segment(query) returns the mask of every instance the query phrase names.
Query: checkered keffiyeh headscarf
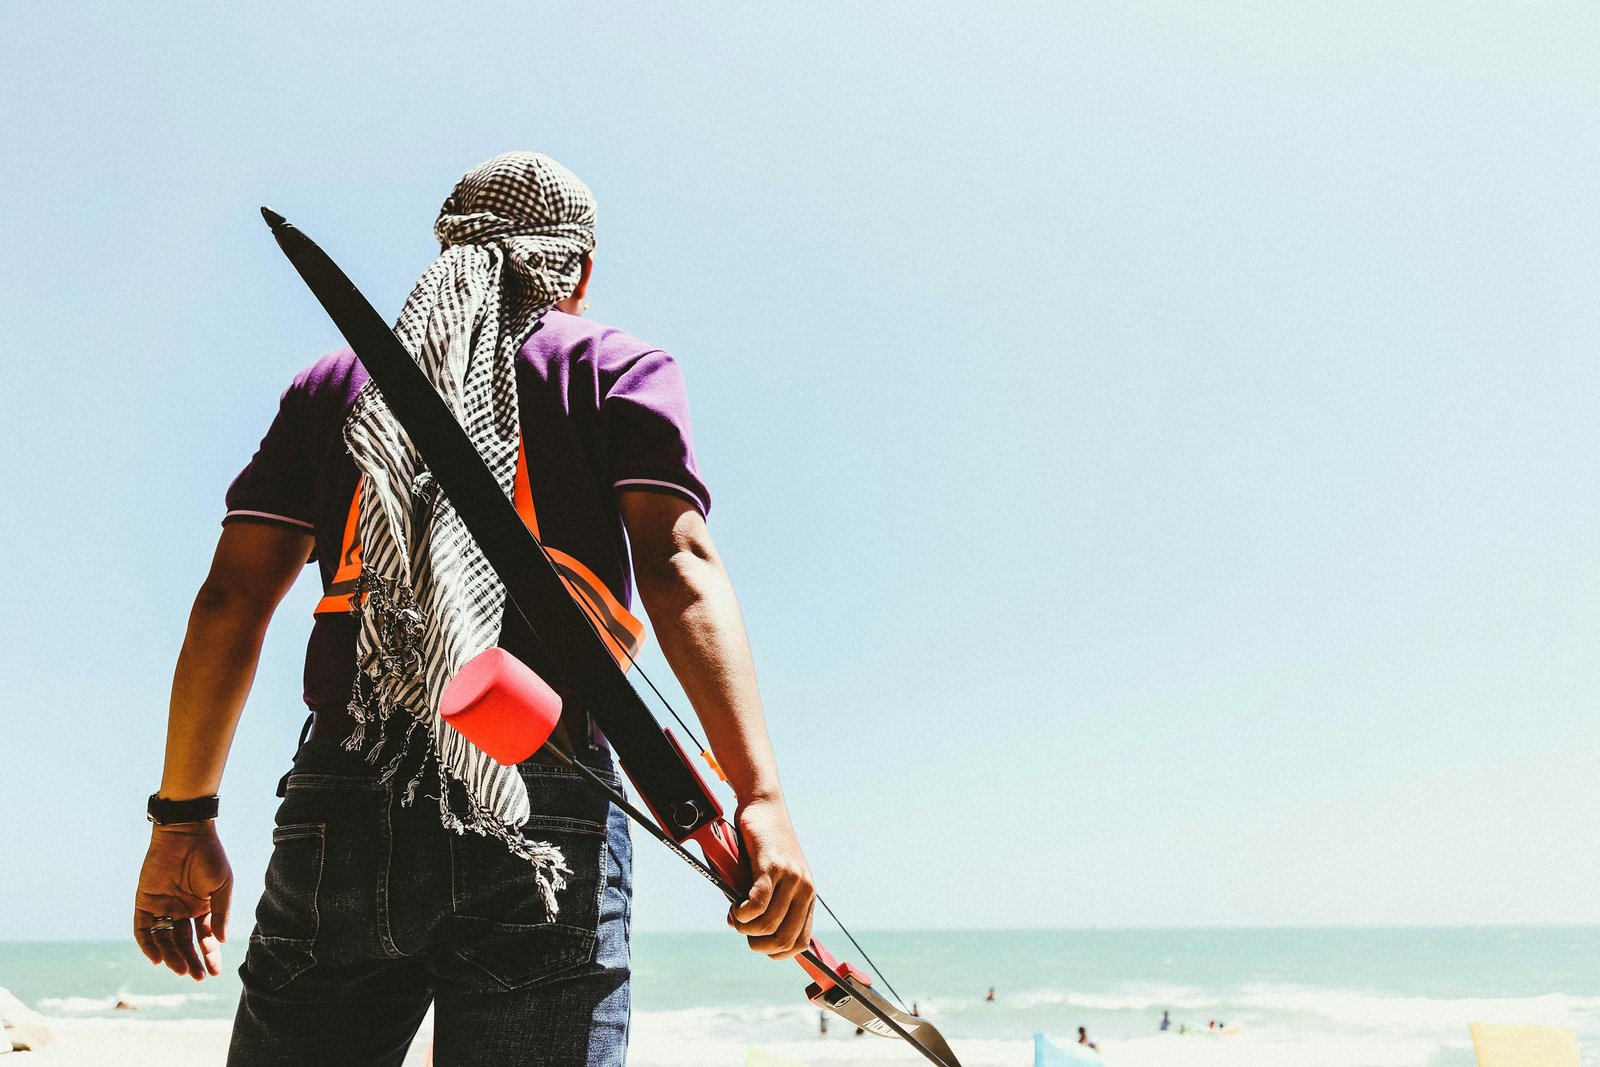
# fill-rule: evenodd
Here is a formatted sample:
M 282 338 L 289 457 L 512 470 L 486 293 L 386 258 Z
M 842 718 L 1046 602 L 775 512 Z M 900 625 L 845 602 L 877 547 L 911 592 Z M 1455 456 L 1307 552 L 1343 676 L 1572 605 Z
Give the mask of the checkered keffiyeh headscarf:
M 350 708 L 358 727 L 346 747 L 366 747 L 368 727 L 405 729 L 387 767 L 393 774 L 417 729 L 424 729 L 438 758 L 441 819 L 448 828 L 495 836 L 535 866 L 546 909 L 553 918 L 567 868 L 557 847 L 525 838 L 520 829 L 531 813 L 526 790 L 517 770 L 499 765 L 439 719 L 439 696 L 465 662 L 498 642 L 506 591 L 372 383 L 360 392 L 345 425 L 345 439 L 362 475 L 359 511 L 364 570 L 353 608 L 360 616 L 357 681 Z M 450 406 L 509 498 L 520 443 L 514 358 L 540 318 L 579 284 L 582 257 L 594 248 L 595 202 L 589 189 L 567 169 L 545 155 L 518 152 L 497 156 L 464 176 L 444 203 L 434 228 L 443 250 L 414 286 L 394 330 Z M 451 804 L 451 781 L 465 786 L 465 811 Z M 387 740 L 380 735 L 368 756 L 375 761 Z M 418 781 L 413 779 L 406 797 L 413 800 Z

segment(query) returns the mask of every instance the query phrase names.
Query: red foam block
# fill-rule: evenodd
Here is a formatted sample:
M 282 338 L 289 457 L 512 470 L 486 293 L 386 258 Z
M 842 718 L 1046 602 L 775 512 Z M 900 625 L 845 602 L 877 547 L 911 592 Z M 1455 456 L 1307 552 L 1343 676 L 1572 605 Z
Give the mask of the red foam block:
M 530 668 L 501 648 L 490 648 L 474 657 L 458 671 L 442 693 L 439 707 L 444 720 L 503 766 L 521 763 L 542 747 L 556 727 L 562 708 L 562 698 Z

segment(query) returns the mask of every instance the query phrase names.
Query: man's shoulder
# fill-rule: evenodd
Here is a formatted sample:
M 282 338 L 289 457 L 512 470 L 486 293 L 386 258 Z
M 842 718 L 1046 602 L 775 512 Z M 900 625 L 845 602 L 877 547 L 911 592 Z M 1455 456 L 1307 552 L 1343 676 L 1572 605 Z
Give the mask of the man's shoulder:
M 366 374 L 351 348 L 346 347 L 326 354 L 296 375 L 291 387 L 311 395 L 320 395 L 332 392 L 344 392 L 353 386 L 357 391 L 366 380 Z
M 296 395 L 302 403 L 318 410 L 342 411 L 348 408 L 368 379 L 368 375 L 351 349 L 345 348 L 327 354 L 298 373 L 289 386 L 289 392 Z
M 659 348 L 619 328 L 587 318 L 551 309 L 520 352 L 524 360 L 544 364 L 559 362 L 593 365 L 601 378 L 621 371 L 645 355 L 660 352 Z

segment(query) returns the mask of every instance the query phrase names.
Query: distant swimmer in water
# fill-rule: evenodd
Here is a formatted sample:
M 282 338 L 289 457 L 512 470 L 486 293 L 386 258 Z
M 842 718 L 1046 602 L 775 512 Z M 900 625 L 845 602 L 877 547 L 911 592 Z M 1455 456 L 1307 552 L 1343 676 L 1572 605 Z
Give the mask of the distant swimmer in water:
M 985 998 L 986 1002 L 996 1002 L 996 988 L 991 986 L 988 991 Z
M 1088 1038 L 1085 1027 L 1080 1026 L 1078 1029 L 1078 1044 L 1089 1048 L 1098 1051 L 1098 1045 Z
M 1169 1031 L 1171 1027 L 1170 1015 L 1168 1011 L 1164 1010 L 1159 1026 L 1159 1030 L 1163 1032 Z
M 828 1013 L 825 1011 L 819 1011 L 819 1026 L 821 1035 L 826 1036 L 828 1032 Z
M 914 1017 L 920 1017 L 919 1005 L 914 1000 L 911 1010 L 911 1015 Z

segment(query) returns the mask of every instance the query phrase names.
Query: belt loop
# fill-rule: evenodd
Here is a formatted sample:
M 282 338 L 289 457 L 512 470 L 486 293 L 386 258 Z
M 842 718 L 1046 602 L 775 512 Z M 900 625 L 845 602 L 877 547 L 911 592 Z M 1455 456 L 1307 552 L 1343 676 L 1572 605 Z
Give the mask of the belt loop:
M 276 791 L 276 796 L 281 799 L 286 797 L 287 779 L 291 773 L 300 753 L 310 734 L 315 717 L 314 713 L 308 715 L 301 731 L 291 762 L 291 769 L 280 778 Z

